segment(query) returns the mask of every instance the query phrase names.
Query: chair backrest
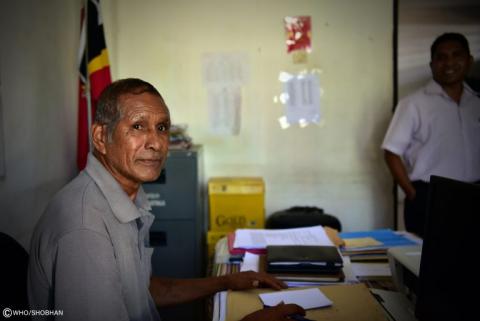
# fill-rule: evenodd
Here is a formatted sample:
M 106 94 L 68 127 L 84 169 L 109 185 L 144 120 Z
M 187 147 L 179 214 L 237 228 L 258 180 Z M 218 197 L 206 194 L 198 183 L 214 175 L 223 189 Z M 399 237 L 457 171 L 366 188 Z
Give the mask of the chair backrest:
M 316 207 L 295 206 L 286 210 L 275 212 L 269 216 L 266 222 L 266 229 L 277 229 L 292 228 L 312 226 L 318 225 L 327 226 L 335 229 L 340 232 L 342 228 L 339 219 L 332 215 L 324 213 L 323 209 Z
M 28 257 L 29 257 L 28 253 L 15 239 L 8 235 L 0 232 L 0 254 L 2 263 L 0 265 L 0 309 L 9 308 L 13 310 L 18 309 L 24 310 L 28 308 L 27 283 Z

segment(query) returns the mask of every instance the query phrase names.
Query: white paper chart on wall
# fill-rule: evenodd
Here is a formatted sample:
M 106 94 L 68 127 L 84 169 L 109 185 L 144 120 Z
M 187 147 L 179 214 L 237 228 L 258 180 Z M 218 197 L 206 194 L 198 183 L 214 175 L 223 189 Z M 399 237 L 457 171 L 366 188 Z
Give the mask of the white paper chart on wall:
M 321 121 L 320 99 L 321 93 L 320 82 L 318 72 L 302 72 L 297 74 L 293 74 L 286 72 L 281 72 L 279 76 L 279 81 L 283 83 L 283 91 L 279 97 L 280 102 L 284 105 L 284 115 L 279 120 L 280 126 L 285 129 L 293 124 L 297 124 L 302 128 L 312 124 L 317 124 Z
M 247 54 L 239 52 L 224 53 L 220 52 L 216 53 L 207 53 L 203 55 L 203 83 L 207 90 L 207 100 L 210 130 L 213 134 L 222 135 L 238 135 L 240 131 L 241 119 L 240 120 L 242 101 L 242 87 L 249 81 L 249 64 Z

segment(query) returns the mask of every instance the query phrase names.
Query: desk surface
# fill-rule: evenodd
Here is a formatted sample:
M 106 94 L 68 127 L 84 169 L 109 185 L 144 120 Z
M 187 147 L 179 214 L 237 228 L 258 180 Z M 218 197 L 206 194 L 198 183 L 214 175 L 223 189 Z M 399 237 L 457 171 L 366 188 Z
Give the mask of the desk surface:
M 340 285 L 320 286 L 319 289 L 333 302 L 332 306 L 319 309 L 306 310 L 306 318 L 314 320 L 347 321 L 387 321 L 386 316 L 381 307 L 364 284 L 344 284 Z M 235 321 L 239 320 L 246 315 L 262 308 L 263 306 L 258 294 L 265 292 L 270 292 L 273 290 L 263 289 L 258 289 L 247 291 L 229 291 L 227 299 L 227 307 L 236 307 L 232 309 L 227 308 L 225 321 Z

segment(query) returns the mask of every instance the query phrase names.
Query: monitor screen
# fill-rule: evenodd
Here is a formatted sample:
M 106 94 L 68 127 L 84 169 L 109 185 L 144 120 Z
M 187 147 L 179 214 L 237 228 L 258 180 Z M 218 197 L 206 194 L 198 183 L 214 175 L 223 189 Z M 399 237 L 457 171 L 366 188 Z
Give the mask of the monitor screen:
M 479 219 L 480 213 L 480 185 L 471 184 L 432 175 L 431 181 L 425 234 L 422 251 L 419 280 L 419 288 L 415 314 L 420 321 L 439 320 L 472 320 L 472 316 L 477 316 L 480 305 L 475 298 L 478 298 L 478 282 L 477 269 L 474 262 L 478 260 L 477 251 L 479 243 L 480 231 Z

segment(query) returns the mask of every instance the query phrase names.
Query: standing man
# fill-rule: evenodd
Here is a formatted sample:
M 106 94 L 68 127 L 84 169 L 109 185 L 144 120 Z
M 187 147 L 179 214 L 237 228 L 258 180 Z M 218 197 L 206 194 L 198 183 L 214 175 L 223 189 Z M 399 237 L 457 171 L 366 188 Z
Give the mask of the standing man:
M 469 182 L 480 181 L 480 98 L 464 81 L 469 69 L 473 62 L 467 39 L 460 33 L 446 33 L 436 38 L 431 47 L 431 68 L 433 79 L 424 87 L 400 101 L 396 109 L 382 146 L 385 151 L 385 160 L 395 180 L 406 194 L 404 215 L 406 230 L 423 237 L 424 233 L 429 182 L 431 174 Z
M 153 249 L 148 247 L 148 235 L 153 219 L 147 199 L 140 184 L 157 179 L 165 162 L 168 149 L 170 121 L 169 111 L 162 97 L 152 85 L 138 79 L 123 79 L 115 82 L 108 86 L 100 96 L 92 129 L 93 153 L 89 155 L 86 168 L 54 197 L 36 227 L 31 244 L 28 285 L 29 302 L 32 309 L 43 310 L 61 310 L 63 314 L 59 319 L 70 320 L 160 320 L 156 306 L 172 305 L 198 299 L 226 289 L 242 290 L 262 286 L 268 286 L 278 290 L 286 286 L 282 282 L 264 273 L 248 272 L 219 277 L 199 279 L 169 279 L 151 276 L 151 257 Z M 303 309 L 295 305 L 288 304 L 258 311 L 246 317 L 245 320 L 284 320 L 288 314 L 304 313 Z M 53 319 L 54 315 L 42 315 L 39 319 Z

